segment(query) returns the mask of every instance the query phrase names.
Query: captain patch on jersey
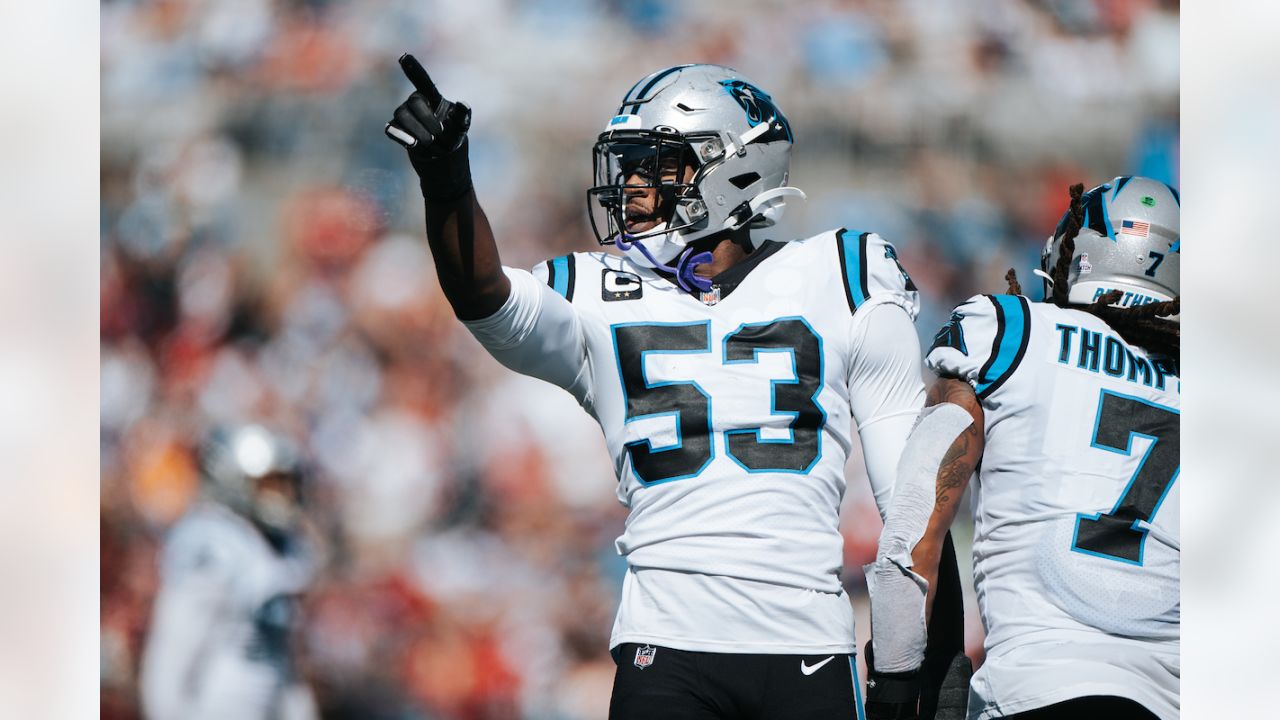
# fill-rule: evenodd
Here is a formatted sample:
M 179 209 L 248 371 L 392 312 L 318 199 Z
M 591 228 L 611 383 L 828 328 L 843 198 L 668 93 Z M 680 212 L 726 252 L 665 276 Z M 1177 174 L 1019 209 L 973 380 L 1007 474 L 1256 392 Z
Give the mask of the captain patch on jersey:
M 626 300 L 640 299 L 643 295 L 643 286 L 640 278 L 637 274 L 625 271 L 608 268 L 602 268 L 601 273 L 602 278 L 601 289 L 601 300 L 608 302 Z

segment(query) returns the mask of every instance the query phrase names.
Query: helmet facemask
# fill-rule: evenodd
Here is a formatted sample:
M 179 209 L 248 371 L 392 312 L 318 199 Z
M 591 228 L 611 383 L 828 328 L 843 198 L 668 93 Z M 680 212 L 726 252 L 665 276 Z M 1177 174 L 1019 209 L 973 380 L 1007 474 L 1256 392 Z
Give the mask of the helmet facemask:
M 592 227 L 598 241 L 606 245 L 660 236 L 667 233 L 689 230 L 707 217 L 697 184 L 700 168 L 688 139 L 680 134 L 638 130 L 604 133 L 594 147 L 595 184 L 588 191 Z M 653 227 L 635 228 L 647 222 L 657 222 Z M 687 183 L 685 177 L 691 168 L 694 173 Z M 644 207 L 651 198 L 653 208 Z
M 635 248 L 656 267 L 673 272 L 682 288 L 709 289 L 709 282 L 692 274 L 692 266 L 711 261 L 708 252 L 693 252 L 690 242 L 709 234 L 707 209 L 699 188 L 699 182 L 711 166 L 699 161 L 697 148 L 721 148 L 721 144 L 716 133 L 692 133 L 688 135 L 666 130 L 621 130 L 604 132 L 593 148 L 594 184 L 588 191 L 589 216 L 594 234 L 601 245 L 615 245 L 625 252 Z M 661 247 L 656 254 L 639 241 L 659 239 Z M 674 266 L 665 265 L 664 261 L 676 262 Z

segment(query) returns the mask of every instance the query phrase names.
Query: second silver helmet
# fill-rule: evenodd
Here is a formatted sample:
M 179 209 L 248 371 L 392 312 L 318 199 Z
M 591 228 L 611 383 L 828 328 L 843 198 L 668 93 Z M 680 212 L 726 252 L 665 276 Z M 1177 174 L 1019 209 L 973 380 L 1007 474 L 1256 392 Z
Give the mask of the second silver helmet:
M 1082 218 L 1080 231 L 1076 236 L 1067 282 L 1069 304 L 1090 304 L 1108 292 L 1119 289 L 1123 294 L 1115 306 L 1126 307 L 1171 300 L 1180 295 L 1180 196 L 1174 188 L 1156 180 L 1138 176 L 1121 176 L 1090 190 L 1081 197 Z M 1041 260 L 1041 270 L 1046 275 L 1052 275 L 1070 220 L 1070 209 L 1045 245 Z M 1051 278 L 1046 281 L 1046 298 L 1051 294 Z

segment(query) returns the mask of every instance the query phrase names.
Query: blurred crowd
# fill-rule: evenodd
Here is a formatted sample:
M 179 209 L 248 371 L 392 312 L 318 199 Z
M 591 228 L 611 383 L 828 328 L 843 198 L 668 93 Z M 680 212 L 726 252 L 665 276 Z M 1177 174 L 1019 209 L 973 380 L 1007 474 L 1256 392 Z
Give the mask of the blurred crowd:
M 625 519 L 599 430 L 565 392 L 501 369 L 453 318 L 434 277 L 423 234 L 422 201 L 402 150 L 382 136 L 383 123 L 410 88 L 394 62 L 403 51 L 414 51 L 447 96 L 474 107 L 471 152 L 475 183 L 509 265 L 526 267 L 556 254 L 596 249 L 584 212 L 592 143 L 632 82 L 659 67 L 694 61 L 731 65 L 771 93 L 790 120 L 797 139 L 790 181 L 809 195 L 770 236 L 808 235 L 837 226 L 877 231 L 892 241 L 923 294 L 920 336 L 928 341 L 953 305 L 976 292 L 1003 292 L 1005 270 L 1016 267 L 1032 299 L 1040 297 L 1030 271 L 1066 203 L 1066 186 L 1135 173 L 1178 184 L 1178 3 L 1149 0 L 873 0 L 686 2 L 665 0 L 105 0 L 101 6 L 101 229 L 102 717 L 137 717 L 136 674 L 157 579 L 155 554 L 167 529 L 200 493 L 197 447 L 210 428 L 256 419 L 284 428 L 303 443 L 312 472 L 306 496 L 309 532 L 324 558 L 301 641 L 306 670 L 326 718 L 603 718 L 613 673 L 607 640 L 625 566 L 612 547 Z M 873 557 L 880 522 L 855 452 L 844 513 L 846 584 L 861 609 L 866 603 L 859 566 Z

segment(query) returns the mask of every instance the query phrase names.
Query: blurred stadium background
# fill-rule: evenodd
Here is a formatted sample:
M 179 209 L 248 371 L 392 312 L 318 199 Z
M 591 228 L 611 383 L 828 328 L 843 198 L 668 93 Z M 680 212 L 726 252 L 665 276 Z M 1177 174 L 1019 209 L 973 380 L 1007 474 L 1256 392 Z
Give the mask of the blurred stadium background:
M 1065 204 L 1067 184 L 1141 173 L 1178 185 L 1178 3 L 1149 0 L 771 1 L 681 3 L 676 0 L 105 0 L 101 6 L 101 697 L 103 718 L 137 718 L 136 672 L 156 583 L 156 552 L 165 531 L 199 492 L 195 448 L 210 427 L 265 418 L 304 438 L 313 470 L 307 515 L 324 556 L 302 639 L 307 673 L 326 718 L 603 718 L 614 668 L 606 644 L 625 566 L 612 547 L 625 519 L 598 428 L 562 390 L 506 372 L 454 320 L 437 286 L 424 240 L 421 198 L 402 150 L 382 136 L 382 126 L 409 88 L 394 61 L 405 50 L 416 53 L 446 94 L 473 106 L 472 155 L 476 185 L 509 265 L 527 266 L 558 253 L 596 250 L 584 213 L 592 142 L 632 81 L 660 67 L 692 61 L 733 65 L 772 94 L 796 130 L 792 182 L 810 195 L 775 234 L 809 234 L 835 226 L 876 230 L 894 242 L 923 295 L 919 332 L 926 344 L 953 304 L 976 292 L 1003 290 L 1005 269 L 1015 266 L 1032 297 L 1040 296 L 1030 270 Z M 846 579 L 865 634 L 867 605 L 859 566 L 873 557 L 880 522 L 855 453 L 844 511 Z M 970 654 L 981 659 L 981 629 L 971 605 Z

